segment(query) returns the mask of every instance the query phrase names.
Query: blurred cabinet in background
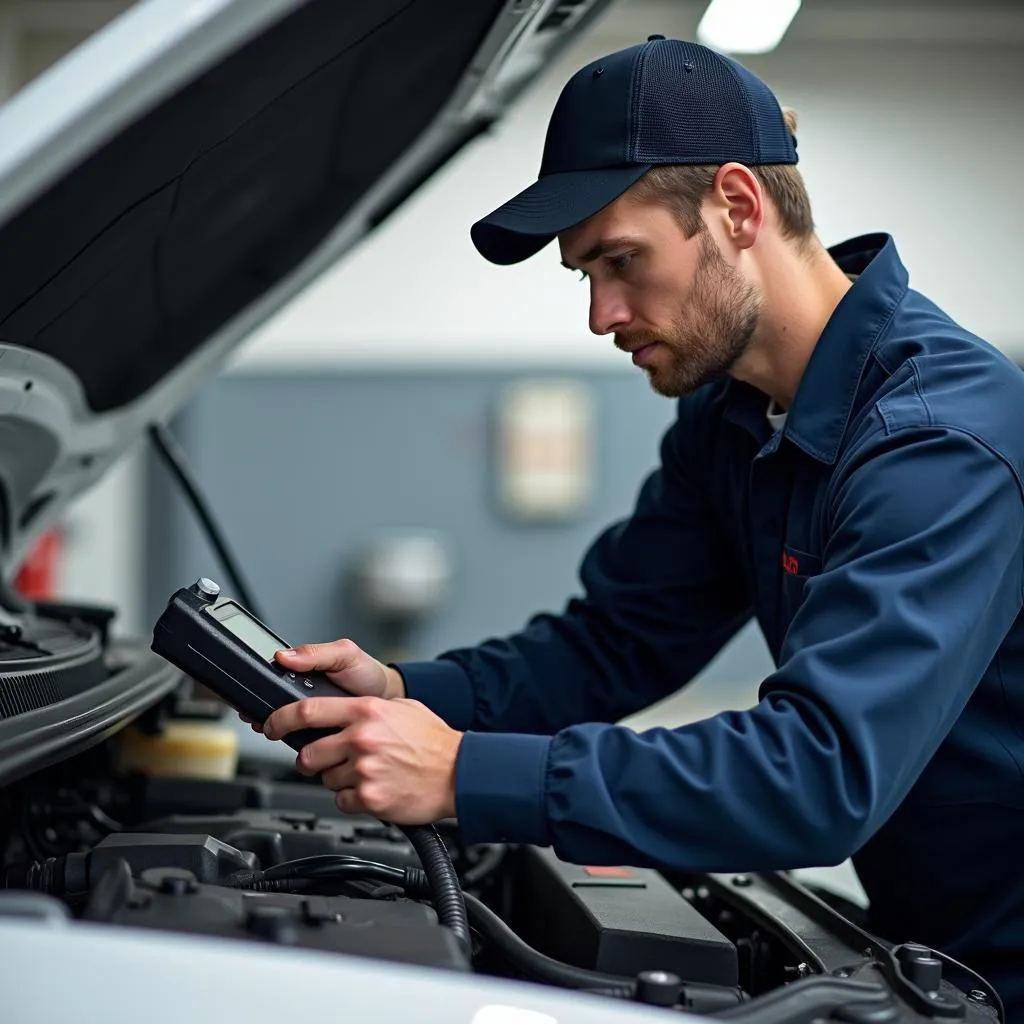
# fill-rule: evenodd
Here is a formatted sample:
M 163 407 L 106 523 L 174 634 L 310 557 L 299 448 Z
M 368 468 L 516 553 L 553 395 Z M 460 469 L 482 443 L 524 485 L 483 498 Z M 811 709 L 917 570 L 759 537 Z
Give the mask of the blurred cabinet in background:
M 553 523 L 579 518 L 586 511 L 594 490 L 593 401 L 589 390 L 580 380 L 542 379 L 516 380 L 504 388 L 498 403 L 498 448 L 495 468 L 499 502 L 504 513 L 514 520 Z

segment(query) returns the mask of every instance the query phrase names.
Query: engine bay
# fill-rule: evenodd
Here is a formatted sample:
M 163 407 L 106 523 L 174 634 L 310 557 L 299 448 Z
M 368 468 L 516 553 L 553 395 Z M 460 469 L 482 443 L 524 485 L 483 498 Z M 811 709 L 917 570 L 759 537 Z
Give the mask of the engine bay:
M 496 845 L 466 847 L 454 820 L 437 822 L 433 830 L 458 883 L 444 898 L 465 902 L 468 936 L 449 926 L 425 866 L 424 851 L 401 829 L 371 818 L 340 814 L 330 792 L 277 761 L 242 758 L 232 779 L 158 775 L 124 768 L 117 760 L 117 736 L 11 784 L 1 791 L 3 869 L 0 917 L 62 914 L 67 919 L 121 929 L 147 929 L 239 943 L 262 943 L 456 972 L 524 980 L 606 999 L 627 1000 L 708 1016 L 778 1022 L 826 1019 L 875 1022 L 923 1019 L 998 1021 L 997 996 L 981 987 L 961 989 L 942 954 L 911 944 L 889 948 L 838 912 L 839 903 L 780 874 L 722 876 L 564 863 L 550 849 Z M 153 732 L 164 727 L 156 714 L 142 725 Z

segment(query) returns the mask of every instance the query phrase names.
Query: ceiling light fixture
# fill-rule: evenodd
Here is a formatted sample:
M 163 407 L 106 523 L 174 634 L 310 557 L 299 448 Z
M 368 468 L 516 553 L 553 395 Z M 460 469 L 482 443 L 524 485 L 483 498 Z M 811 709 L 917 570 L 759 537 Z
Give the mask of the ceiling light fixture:
M 722 53 L 765 53 L 777 48 L 801 5 L 801 0 L 711 0 L 698 26 L 697 37 L 700 42 Z

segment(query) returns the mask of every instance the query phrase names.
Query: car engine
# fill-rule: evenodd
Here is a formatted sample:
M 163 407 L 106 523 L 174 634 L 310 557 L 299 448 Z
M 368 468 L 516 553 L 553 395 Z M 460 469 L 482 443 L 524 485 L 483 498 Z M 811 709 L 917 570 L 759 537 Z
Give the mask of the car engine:
M 129 770 L 117 762 L 116 736 L 0 789 L 3 858 L 0 920 L 5 914 L 55 916 L 122 929 L 153 929 L 222 939 L 226 942 L 275 944 L 457 972 L 477 972 L 710 1016 L 776 1022 L 833 1019 L 864 1023 L 946 1019 L 998 1021 L 998 995 L 981 987 L 962 989 L 942 953 L 911 944 L 890 948 L 837 911 L 836 900 L 798 884 L 786 875 L 688 875 L 634 868 L 567 864 L 548 849 L 497 845 L 465 847 L 456 821 L 439 821 L 433 830 L 458 886 L 444 898 L 464 901 L 468 934 L 444 925 L 445 914 L 419 848 L 405 831 L 374 819 L 340 814 L 330 792 L 275 760 L 242 759 L 233 778 L 203 778 Z M 158 733 L 161 717 L 154 712 L 138 726 Z

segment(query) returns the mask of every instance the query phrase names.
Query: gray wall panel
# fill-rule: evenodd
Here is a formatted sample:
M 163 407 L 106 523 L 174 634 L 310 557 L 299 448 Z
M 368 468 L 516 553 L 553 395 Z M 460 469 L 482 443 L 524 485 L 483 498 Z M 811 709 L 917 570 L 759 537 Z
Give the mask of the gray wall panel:
M 629 512 L 642 479 L 656 465 L 659 439 L 674 413 L 673 404 L 652 394 L 641 375 L 611 371 L 571 373 L 590 388 L 596 403 L 595 490 L 591 507 L 579 521 L 555 526 L 521 526 L 502 517 L 492 497 L 492 415 L 502 386 L 524 376 L 564 376 L 550 372 L 359 372 L 344 373 L 222 376 L 198 395 L 174 427 L 272 625 L 292 642 L 348 636 L 372 648 L 375 637 L 347 603 L 343 579 L 355 555 L 384 528 L 427 528 L 441 533 L 454 559 L 454 580 L 440 613 L 415 634 L 411 654 L 428 657 L 444 649 L 515 630 L 535 611 L 557 609 L 578 589 L 577 567 L 587 545 L 607 523 Z M 180 497 L 169 484 L 162 467 L 153 466 L 149 475 L 150 570 L 147 617 L 153 621 L 171 590 L 203 574 L 228 582 Z M 749 626 L 703 674 L 699 688 L 708 709 L 746 699 L 770 665 L 760 633 Z

